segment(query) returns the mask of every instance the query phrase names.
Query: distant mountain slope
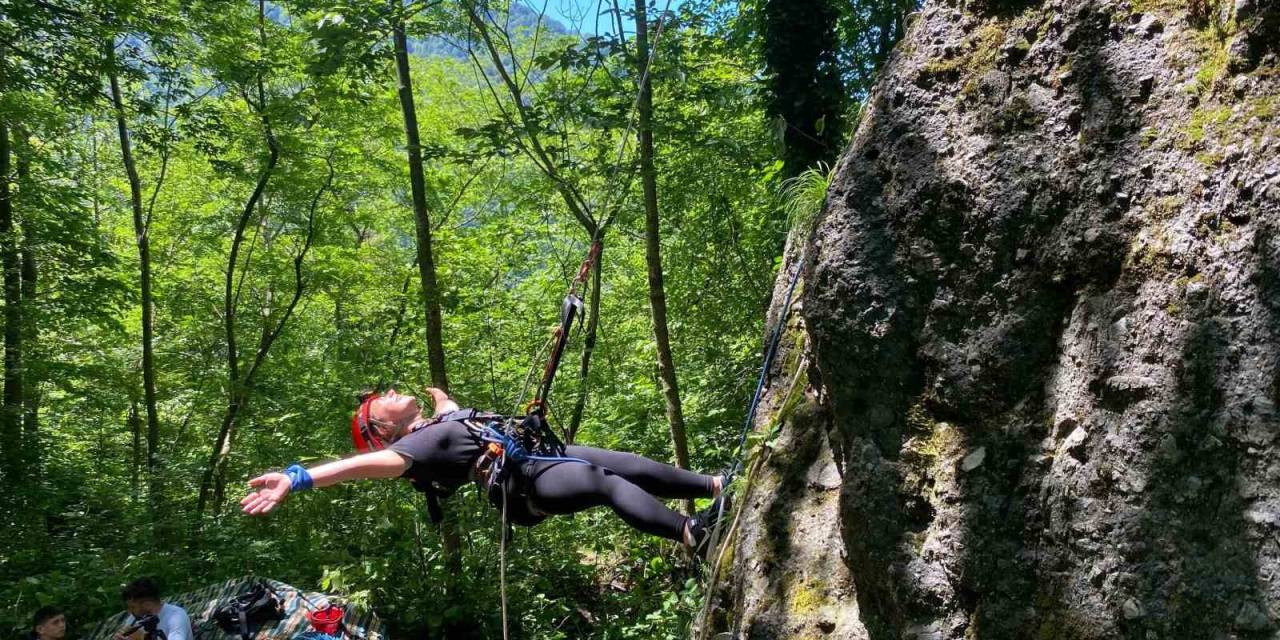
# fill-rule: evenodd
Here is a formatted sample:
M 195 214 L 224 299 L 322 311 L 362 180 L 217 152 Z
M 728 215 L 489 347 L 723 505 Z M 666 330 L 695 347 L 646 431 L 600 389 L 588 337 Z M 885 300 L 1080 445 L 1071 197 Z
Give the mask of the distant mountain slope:
M 470 58 L 465 50 L 455 46 L 442 38 L 433 36 L 429 38 L 413 38 L 409 40 L 409 49 L 411 54 L 424 57 L 441 56 L 462 59 Z M 509 26 L 514 33 L 524 29 L 531 33 L 539 21 L 539 12 L 524 4 L 512 2 Z M 575 35 L 575 32 L 559 21 L 548 15 L 541 18 L 541 24 L 545 34 L 556 36 Z

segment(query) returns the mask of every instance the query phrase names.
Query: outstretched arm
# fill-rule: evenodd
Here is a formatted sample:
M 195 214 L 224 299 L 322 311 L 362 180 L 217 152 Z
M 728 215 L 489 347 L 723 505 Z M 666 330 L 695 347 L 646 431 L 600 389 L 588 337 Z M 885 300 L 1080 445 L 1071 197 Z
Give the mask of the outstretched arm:
M 361 479 L 394 478 L 400 476 L 409 465 L 409 460 L 392 450 L 383 450 L 323 464 L 307 470 L 314 487 L 324 487 L 348 480 Z M 271 472 L 248 481 L 252 490 L 241 501 L 242 510 L 249 515 L 266 514 L 273 510 L 288 497 L 291 489 L 291 478 L 284 473 Z

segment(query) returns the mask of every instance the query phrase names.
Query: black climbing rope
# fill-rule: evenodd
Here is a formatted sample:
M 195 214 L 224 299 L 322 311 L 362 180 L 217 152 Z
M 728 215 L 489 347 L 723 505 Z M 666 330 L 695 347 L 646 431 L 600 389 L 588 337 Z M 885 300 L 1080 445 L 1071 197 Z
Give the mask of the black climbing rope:
M 765 381 L 778 347 L 790 308 L 793 295 L 802 270 L 807 248 L 803 248 L 797 260 L 795 270 L 790 280 L 784 302 L 779 313 L 778 319 L 768 343 L 764 361 L 762 365 L 755 390 L 746 415 L 735 454 L 735 462 L 730 475 L 735 477 L 741 469 L 743 462 L 743 454 L 747 437 L 753 423 L 755 414 L 762 396 Z
M 755 389 L 744 421 L 735 455 L 735 463 L 725 478 L 726 481 L 737 476 L 742 469 L 746 441 L 763 393 L 764 384 L 776 353 L 789 313 L 794 292 L 802 271 L 807 247 L 801 250 L 773 331 L 768 341 L 763 362 Z M 706 561 L 711 572 L 704 595 L 704 603 L 697 620 L 698 636 L 700 640 L 706 637 L 712 594 L 719 578 L 721 550 L 721 535 L 724 522 L 724 501 L 720 500 L 716 520 L 707 549 Z M 741 500 L 736 506 L 730 530 L 736 525 L 742 506 Z M 728 486 L 723 486 L 722 491 L 728 491 Z

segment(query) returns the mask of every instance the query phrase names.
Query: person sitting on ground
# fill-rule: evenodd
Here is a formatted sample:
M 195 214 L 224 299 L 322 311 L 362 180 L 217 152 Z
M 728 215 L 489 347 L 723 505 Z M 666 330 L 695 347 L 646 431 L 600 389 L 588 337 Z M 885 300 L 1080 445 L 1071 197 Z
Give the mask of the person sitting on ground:
M 430 418 L 424 416 L 416 397 L 391 390 L 384 394 L 363 393 L 352 421 L 352 433 L 357 449 L 370 452 L 306 469 L 296 464 L 281 472 L 266 473 L 249 481 L 250 491 L 240 503 L 245 514 L 268 514 L 296 491 L 358 479 L 406 478 L 427 495 L 430 506 L 437 495 L 447 495 L 469 481 L 476 481 L 487 493 L 495 460 L 483 438 L 480 424 L 493 415 L 460 408 L 440 389 L 428 388 L 435 409 Z M 522 516 L 509 519 L 518 524 L 533 524 L 548 515 L 570 514 L 597 506 L 608 506 L 632 528 L 687 544 L 701 553 L 720 514 L 728 511 L 720 494 L 726 478 L 695 473 L 629 453 L 571 445 L 563 448 L 563 457 L 553 460 L 531 459 L 509 464 L 509 476 L 496 493 L 503 497 L 495 502 Z M 688 499 L 714 496 L 712 506 L 689 518 L 667 507 L 658 499 Z M 438 507 L 433 506 L 433 520 L 438 518 Z
M 113 636 L 113 640 L 192 640 L 194 634 L 189 616 L 185 609 L 176 605 L 162 601 L 158 585 L 154 579 L 146 577 L 134 580 L 124 587 L 121 594 L 129 614 L 124 623 L 124 628 Z M 129 629 L 137 625 L 140 621 L 142 625 L 128 636 L 123 633 Z
M 62 610 L 52 605 L 47 605 L 38 609 L 33 616 L 33 628 L 29 638 L 33 640 L 64 640 L 66 633 L 66 619 Z

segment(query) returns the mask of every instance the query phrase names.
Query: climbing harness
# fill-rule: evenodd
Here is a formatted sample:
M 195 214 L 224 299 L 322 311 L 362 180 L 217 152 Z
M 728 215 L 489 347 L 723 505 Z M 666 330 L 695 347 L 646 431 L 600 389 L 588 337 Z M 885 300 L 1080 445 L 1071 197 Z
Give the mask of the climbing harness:
M 509 538 L 512 524 L 530 528 L 546 519 L 547 515 L 539 511 L 530 503 L 530 493 L 525 476 L 515 472 L 526 462 L 539 462 L 592 464 L 586 460 L 565 455 L 563 446 L 540 414 L 533 413 L 525 416 L 492 419 L 483 423 L 474 422 L 467 425 L 485 442 L 485 450 L 476 462 L 472 475 L 482 495 L 494 506 L 505 510 L 509 515 L 504 518 L 502 533 Z M 507 504 L 514 500 L 514 507 Z
M 492 445 L 497 445 L 501 453 L 496 469 L 500 471 L 507 462 L 519 464 L 529 461 L 570 461 L 590 464 L 586 461 L 578 458 L 564 456 L 565 446 L 547 424 L 544 418 L 538 413 L 532 413 L 521 418 L 508 418 L 500 422 L 496 420 L 491 421 L 484 426 L 481 432 L 482 440 Z

